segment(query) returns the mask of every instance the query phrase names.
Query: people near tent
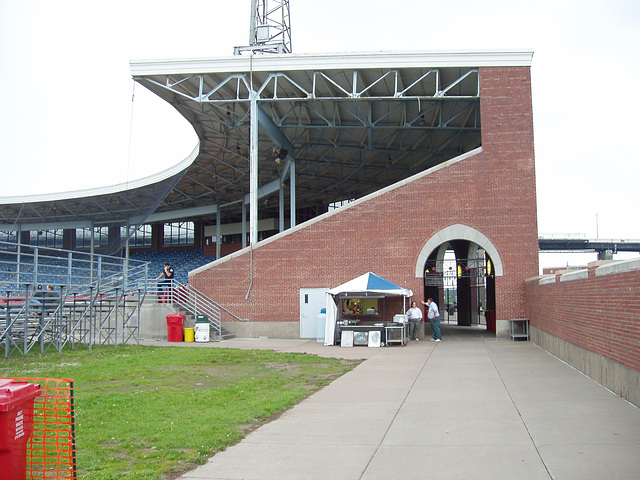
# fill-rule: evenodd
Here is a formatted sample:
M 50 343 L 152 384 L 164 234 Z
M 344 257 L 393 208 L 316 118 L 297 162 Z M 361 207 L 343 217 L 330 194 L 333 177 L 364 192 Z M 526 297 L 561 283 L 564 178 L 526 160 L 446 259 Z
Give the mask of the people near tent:
M 409 339 L 412 340 L 418 341 L 420 324 L 421 324 L 423 316 L 421 309 L 417 307 L 417 303 L 414 301 L 411 306 L 406 312 L 409 322 Z
M 440 324 L 440 317 L 439 310 L 437 305 L 432 298 L 428 298 L 427 302 L 422 301 L 423 304 L 428 305 L 427 316 L 431 326 L 432 334 L 432 341 L 438 342 L 442 341 L 441 331 Z

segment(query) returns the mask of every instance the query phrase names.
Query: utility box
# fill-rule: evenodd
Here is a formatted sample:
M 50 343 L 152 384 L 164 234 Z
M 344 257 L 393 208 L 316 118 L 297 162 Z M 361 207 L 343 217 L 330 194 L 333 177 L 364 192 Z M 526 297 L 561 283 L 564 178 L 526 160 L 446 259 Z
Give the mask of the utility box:
M 194 331 L 195 342 L 210 342 L 210 327 L 207 315 L 198 314 L 200 315 L 196 315 L 196 321 Z
M 270 40 L 269 32 L 269 25 L 258 25 L 256 28 L 256 41 L 259 43 L 264 43 Z

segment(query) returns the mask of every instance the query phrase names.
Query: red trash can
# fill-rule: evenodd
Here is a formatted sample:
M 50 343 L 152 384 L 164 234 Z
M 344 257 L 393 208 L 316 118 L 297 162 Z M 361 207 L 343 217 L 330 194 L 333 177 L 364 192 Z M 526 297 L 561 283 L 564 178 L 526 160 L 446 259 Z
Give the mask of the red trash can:
M 34 399 L 41 394 L 41 386 L 33 384 L 0 377 L 0 472 L 2 472 L 2 478 L 19 479 L 26 479 L 26 449 L 28 440 L 31 435 L 33 427 L 33 415 Z
M 183 338 L 183 326 L 185 315 L 183 314 L 170 314 L 166 316 L 168 329 L 168 334 L 167 334 L 169 342 L 182 342 Z

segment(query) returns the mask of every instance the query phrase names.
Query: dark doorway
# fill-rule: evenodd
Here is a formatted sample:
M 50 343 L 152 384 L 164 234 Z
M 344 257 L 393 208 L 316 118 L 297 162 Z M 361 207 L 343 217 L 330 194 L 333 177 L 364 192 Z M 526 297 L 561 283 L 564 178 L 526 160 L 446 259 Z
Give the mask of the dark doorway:
M 495 332 L 492 314 L 495 304 L 495 281 L 491 260 L 482 249 L 472 249 L 469 241 L 453 241 L 439 249 L 435 250 L 425 266 L 424 280 L 425 290 L 425 300 L 432 297 L 438 304 L 441 314 L 441 322 L 459 326 L 485 327 L 489 331 Z M 472 257 L 462 255 L 477 250 L 477 255 Z

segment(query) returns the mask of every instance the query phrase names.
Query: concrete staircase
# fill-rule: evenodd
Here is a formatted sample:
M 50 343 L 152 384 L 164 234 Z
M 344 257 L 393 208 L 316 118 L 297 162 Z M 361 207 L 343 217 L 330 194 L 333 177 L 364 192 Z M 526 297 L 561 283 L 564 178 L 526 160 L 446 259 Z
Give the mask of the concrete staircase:
M 174 313 L 185 314 L 184 326 L 187 328 L 193 328 L 195 324 L 195 315 L 189 312 L 185 309 L 179 306 L 173 306 L 173 309 L 177 311 Z M 222 341 L 231 339 L 236 338 L 236 335 L 228 331 L 225 327 L 221 325 L 221 334 L 219 335 L 213 330 L 209 341 Z
M 140 338 L 146 340 L 166 340 L 168 335 L 168 329 L 166 321 L 166 316 L 170 314 L 181 314 L 185 315 L 184 326 L 188 328 L 193 328 L 195 324 L 195 315 L 176 305 L 165 303 L 158 303 L 154 301 L 147 301 L 142 305 L 141 313 Z M 222 326 L 220 336 L 218 336 L 216 331 L 212 329 L 212 334 L 209 341 L 221 341 L 231 339 L 237 336 L 231 333 Z

